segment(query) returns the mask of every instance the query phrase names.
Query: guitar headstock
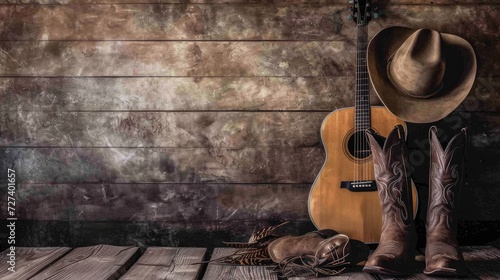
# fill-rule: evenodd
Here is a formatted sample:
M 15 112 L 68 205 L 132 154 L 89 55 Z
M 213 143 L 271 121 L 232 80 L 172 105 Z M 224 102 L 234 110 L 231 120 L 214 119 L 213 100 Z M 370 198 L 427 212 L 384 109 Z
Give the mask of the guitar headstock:
M 377 12 L 378 8 L 377 4 L 372 4 L 370 0 L 351 0 L 349 1 L 352 5 L 351 9 L 350 7 L 351 13 L 348 17 L 354 20 L 358 26 L 366 26 L 371 19 L 379 16 Z

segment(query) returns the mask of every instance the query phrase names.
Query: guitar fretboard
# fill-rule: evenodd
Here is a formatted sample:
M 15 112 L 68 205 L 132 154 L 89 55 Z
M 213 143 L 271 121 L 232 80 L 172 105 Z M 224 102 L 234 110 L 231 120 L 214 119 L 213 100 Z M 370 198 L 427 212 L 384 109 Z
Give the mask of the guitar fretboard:
M 368 42 L 368 34 L 367 25 L 357 27 L 357 41 L 356 70 L 355 106 L 355 131 L 361 131 L 370 128 L 371 124 L 370 113 L 370 94 L 369 77 L 366 64 L 366 53 Z

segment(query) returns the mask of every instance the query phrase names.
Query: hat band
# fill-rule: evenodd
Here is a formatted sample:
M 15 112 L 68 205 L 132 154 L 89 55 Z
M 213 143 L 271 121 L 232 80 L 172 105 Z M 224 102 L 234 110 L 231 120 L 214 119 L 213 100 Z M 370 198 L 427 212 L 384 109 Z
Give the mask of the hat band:
M 442 81 L 440 85 L 434 92 L 426 95 L 415 95 L 411 93 L 404 89 L 400 88 L 391 76 L 390 70 L 390 66 L 395 53 L 393 53 L 389 58 L 387 62 L 386 70 L 389 80 L 393 86 L 397 88 L 400 92 L 404 93 L 404 94 L 414 98 L 423 99 L 431 97 L 435 95 L 440 92 L 444 84 Z

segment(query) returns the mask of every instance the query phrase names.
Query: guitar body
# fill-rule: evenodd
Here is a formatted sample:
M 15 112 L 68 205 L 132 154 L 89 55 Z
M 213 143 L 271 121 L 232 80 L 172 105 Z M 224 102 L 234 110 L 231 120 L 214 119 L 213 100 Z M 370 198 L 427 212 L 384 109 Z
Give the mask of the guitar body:
M 334 111 L 324 119 L 321 129 L 321 135 L 326 154 L 326 160 L 311 189 L 309 196 L 309 214 L 313 222 L 318 229 L 330 228 L 347 235 L 351 238 L 360 240 L 366 243 L 375 243 L 379 241 L 382 224 L 382 212 L 377 190 L 365 191 L 353 191 L 340 187 L 342 182 L 355 181 L 375 181 L 374 174 L 373 160 L 371 154 L 363 158 L 357 158 L 352 151 L 352 140 L 354 132 L 355 114 L 355 108 L 346 108 Z M 393 116 L 385 107 L 373 107 L 371 109 L 371 127 L 379 134 L 386 137 L 393 128 L 399 124 L 405 126 L 405 122 Z M 417 193 L 413 185 L 413 206 L 415 215 L 417 208 Z

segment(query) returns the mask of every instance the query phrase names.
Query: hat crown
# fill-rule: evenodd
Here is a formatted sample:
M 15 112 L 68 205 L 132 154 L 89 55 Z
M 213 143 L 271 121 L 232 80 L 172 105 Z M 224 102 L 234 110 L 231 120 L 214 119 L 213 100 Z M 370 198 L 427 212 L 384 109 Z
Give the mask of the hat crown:
M 428 29 L 419 29 L 406 39 L 406 40 L 391 57 L 388 62 L 388 75 L 391 82 L 404 94 L 418 98 L 427 98 L 436 94 L 442 88 L 445 69 L 445 61 L 442 55 L 441 49 L 442 41 L 441 34 L 436 31 Z

